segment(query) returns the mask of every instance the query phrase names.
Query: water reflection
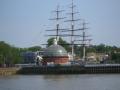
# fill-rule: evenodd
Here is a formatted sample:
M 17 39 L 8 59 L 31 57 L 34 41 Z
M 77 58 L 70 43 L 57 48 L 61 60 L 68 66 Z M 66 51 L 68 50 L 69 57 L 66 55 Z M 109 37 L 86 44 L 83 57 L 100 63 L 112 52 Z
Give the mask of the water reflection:
M 44 74 L 43 79 L 48 80 L 54 80 L 59 81 L 71 78 L 71 75 L 45 75 Z M 74 76 L 75 78 L 75 75 Z

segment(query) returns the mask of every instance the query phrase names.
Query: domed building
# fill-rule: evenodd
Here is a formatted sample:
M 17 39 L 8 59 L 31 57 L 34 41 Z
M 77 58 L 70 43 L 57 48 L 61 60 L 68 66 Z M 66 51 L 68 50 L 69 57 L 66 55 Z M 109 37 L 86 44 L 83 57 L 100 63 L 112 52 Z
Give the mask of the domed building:
M 43 59 L 43 65 L 47 65 L 48 63 L 55 64 L 66 64 L 67 63 L 69 59 L 67 51 L 61 46 L 57 44 L 57 40 L 55 38 L 54 40 L 54 44 L 44 50 Z

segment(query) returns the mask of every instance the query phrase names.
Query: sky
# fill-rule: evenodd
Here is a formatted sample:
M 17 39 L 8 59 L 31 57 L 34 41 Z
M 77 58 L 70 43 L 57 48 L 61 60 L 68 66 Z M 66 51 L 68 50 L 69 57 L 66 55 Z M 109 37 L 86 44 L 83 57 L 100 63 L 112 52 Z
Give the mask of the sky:
M 50 34 L 44 30 L 48 29 L 55 28 L 55 23 L 52 23 L 54 22 L 49 20 L 49 19 L 55 17 L 55 13 L 54 15 L 51 11 L 55 10 L 57 5 L 59 4 L 60 5 L 60 9 L 65 10 L 61 16 L 69 17 L 68 16 L 66 13 L 69 13 L 70 11 L 69 7 L 71 3 L 71 0 L 0 0 L 0 41 L 4 41 L 8 43 L 17 47 L 26 47 L 37 46 L 41 46 L 41 44 L 45 44 L 47 40 L 50 37 L 45 37 L 46 33 Z M 99 44 L 103 43 L 109 45 L 114 45 L 120 47 L 120 0 L 74 0 L 74 3 L 77 7 L 74 9 L 79 12 L 78 16 L 75 17 L 85 19 L 89 24 L 86 26 L 90 28 L 87 31 L 88 34 L 90 34 L 92 39 L 93 39 L 91 43 L 94 44 Z M 70 25 L 62 25 L 62 28 L 66 27 Z M 59 24 L 63 24 L 66 22 L 63 22 Z

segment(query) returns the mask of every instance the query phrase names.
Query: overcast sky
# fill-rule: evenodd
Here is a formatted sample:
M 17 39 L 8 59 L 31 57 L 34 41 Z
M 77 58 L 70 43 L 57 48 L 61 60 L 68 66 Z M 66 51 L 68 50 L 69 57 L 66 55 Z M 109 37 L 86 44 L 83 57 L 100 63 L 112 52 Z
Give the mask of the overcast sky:
M 53 28 L 55 27 L 54 23 L 51 23 L 51 21 L 47 20 L 55 16 L 54 15 L 54 14 L 50 12 L 52 11 L 55 9 L 56 9 L 57 4 L 60 4 L 62 10 L 63 8 L 65 11 L 63 14 L 67 16 L 66 13 L 70 12 L 69 5 L 71 4 L 71 0 L 0 0 L 0 41 L 5 41 L 10 44 L 19 47 L 27 47 L 39 45 L 45 43 L 48 38 L 44 36 L 46 32 L 45 33 L 45 29 Z M 92 35 L 92 44 L 98 44 L 103 43 L 109 45 L 113 45 L 120 46 L 120 0 L 74 0 L 74 2 L 77 6 L 75 10 L 80 12 L 79 14 L 79 18 L 81 18 L 85 19 L 89 23 L 87 32 Z

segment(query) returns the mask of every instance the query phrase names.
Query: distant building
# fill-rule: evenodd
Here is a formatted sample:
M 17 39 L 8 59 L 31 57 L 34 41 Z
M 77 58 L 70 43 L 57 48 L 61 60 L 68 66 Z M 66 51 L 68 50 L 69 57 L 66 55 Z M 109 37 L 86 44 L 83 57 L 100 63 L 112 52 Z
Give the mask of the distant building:
M 102 53 L 87 53 L 87 62 L 90 63 L 101 63 L 99 62 L 108 60 L 109 56 L 108 54 Z
M 23 59 L 23 63 L 27 64 L 32 63 L 36 63 L 36 61 L 40 59 L 43 54 L 43 51 L 38 51 L 34 52 L 28 51 L 27 52 L 23 52 L 22 55 Z

